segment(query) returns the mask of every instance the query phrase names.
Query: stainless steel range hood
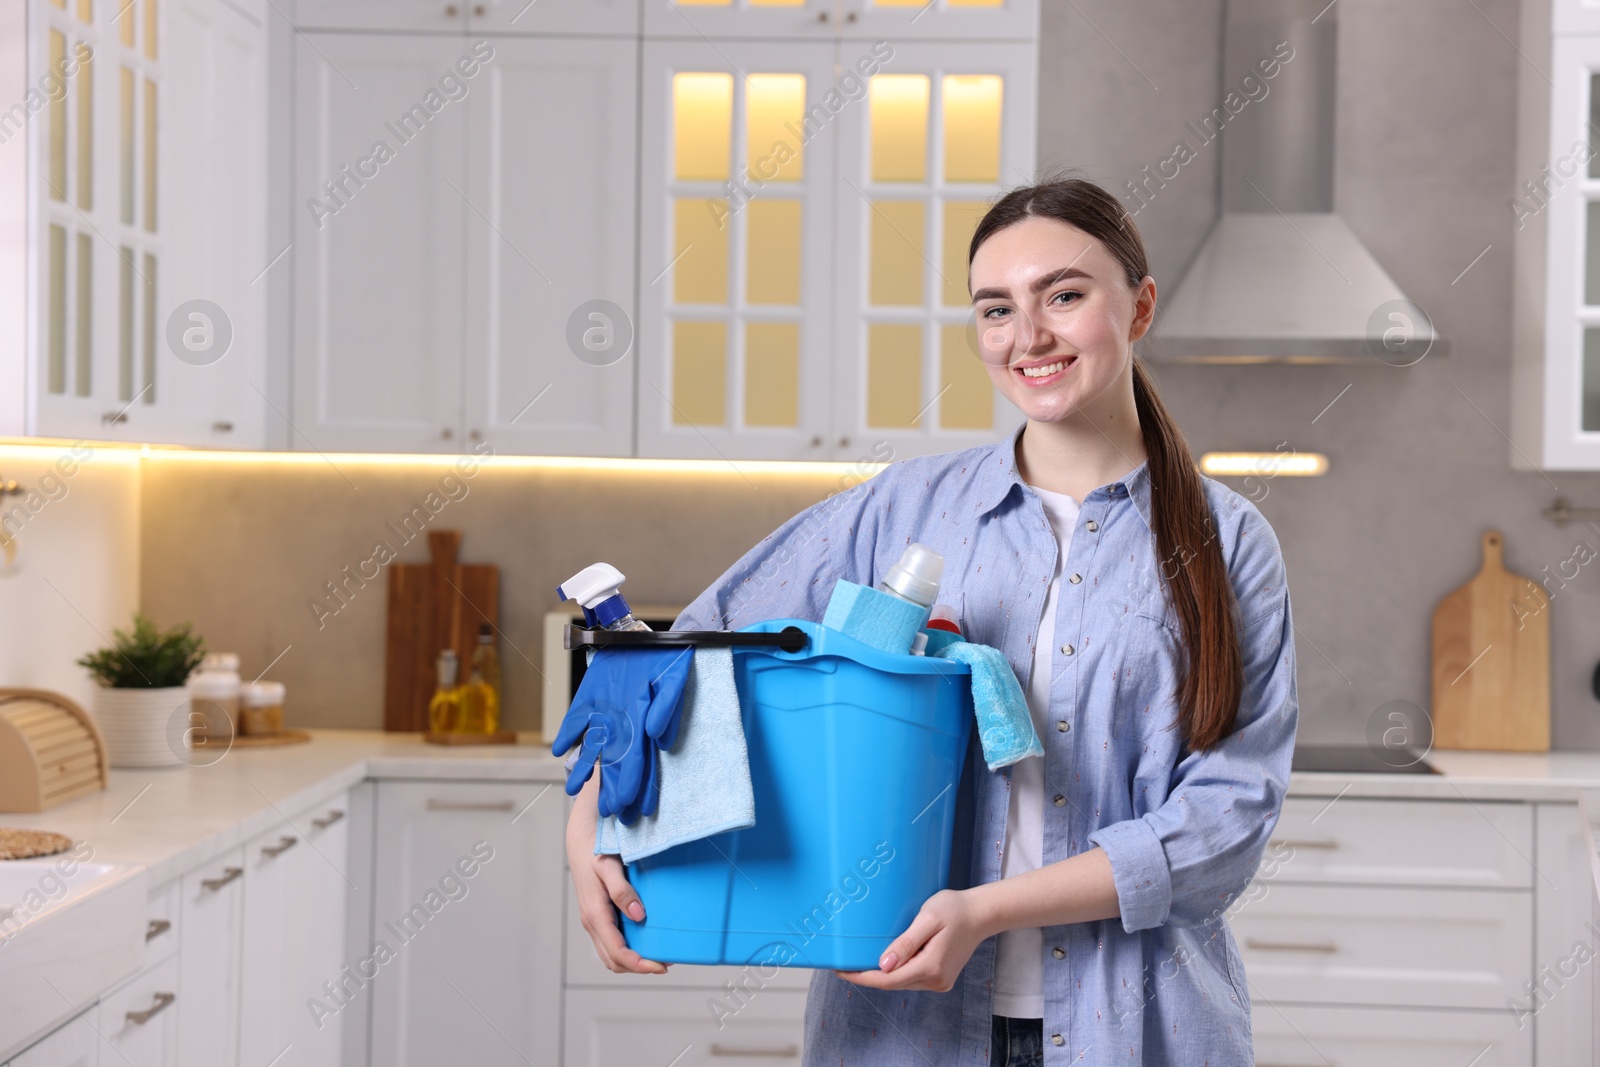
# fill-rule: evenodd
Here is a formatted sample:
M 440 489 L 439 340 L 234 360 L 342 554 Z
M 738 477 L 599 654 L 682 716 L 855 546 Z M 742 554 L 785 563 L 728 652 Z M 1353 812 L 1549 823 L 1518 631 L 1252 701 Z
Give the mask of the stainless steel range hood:
M 1373 363 L 1404 365 L 1448 349 L 1425 315 L 1402 291 L 1333 209 L 1333 163 L 1336 74 L 1337 8 L 1326 0 L 1226 0 L 1224 46 L 1225 87 L 1247 101 L 1235 115 L 1224 105 L 1196 133 L 1207 134 L 1220 124 L 1222 212 L 1171 297 L 1162 299 L 1155 330 L 1142 349 L 1151 360 L 1175 362 Z M 1273 56 L 1285 40 L 1295 51 L 1273 79 L 1262 79 L 1258 63 Z M 1239 90 L 1246 72 L 1268 91 L 1258 99 Z

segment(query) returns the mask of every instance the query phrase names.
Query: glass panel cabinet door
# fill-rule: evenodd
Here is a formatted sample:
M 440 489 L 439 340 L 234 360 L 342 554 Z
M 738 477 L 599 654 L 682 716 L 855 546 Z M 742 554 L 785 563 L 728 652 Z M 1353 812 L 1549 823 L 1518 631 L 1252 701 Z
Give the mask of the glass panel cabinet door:
M 834 114 L 833 43 L 645 41 L 641 173 L 639 455 L 648 457 L 745 458 L 812 460 L 829 458 L 826 411 L 831 367 L 831 224 Z
M 1035 49 L 1030 43 L 880 43 L 843 47 L 840 79 L 869 70 L 860 99 L 841 110 L 837 120 L 840 144 L 835 243 L 837 260 L 834 392 L 830 438 L 836 460 L 892 451 L 892 458 L 950 450 L 994 440 L 1022 416 L 997 393 L 976 353 L 967 286 L 967 251 L 973 229 L 987 206 L 1003 189 L 1033 177 Z

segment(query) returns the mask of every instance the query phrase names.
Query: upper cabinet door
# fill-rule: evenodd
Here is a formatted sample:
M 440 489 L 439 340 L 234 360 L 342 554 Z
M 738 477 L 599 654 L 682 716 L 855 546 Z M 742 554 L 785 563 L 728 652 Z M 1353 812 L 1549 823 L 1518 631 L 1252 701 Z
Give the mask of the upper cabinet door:
M 484 438 L 497 453 L 612 456 L 632 455 L 635 368 L 638 360 L 635 326 L 636 122 L 637 42 L 608 39 L 539 39 L 497 36 L 469 101 L 471 128 L 467 179 L 466 356 L 466 421 L 469 443 Z
M 383 30 L 421 32 L 459 33 L 464 32 L 470 0 L 296 0 L 293 17 L 295 27 L 310 29 Z
M 644 0 L 644 33 L 647 38 L 731 38 L 832 39 L 836 36 L 840 0 Z
M 966 41 L 1011 39 L 1033 41 L 1037 36 L 1039 13 L 1038 0 L 840 0 L 842 11 L 839 30 L 846 39 L 893 40 L 945 39 Z
M 641 163 L 639 454 L 646 457 L 784 459 L 827 459 L 827 393 L 831 370 L 829 327 L 834 103 L 845 104 L 833 91 L 832 42 L 645 42 Z
M 1551 5 L 1550 11 L 1552 28 L 1555 34 L 1591 34 L 1600 33 L 1600 0 L 1547 0 Z
M 973 230 L 987 207 L 1004 189 L 1034 178 L 1035 45 L 1018 43 L 886 44 L 846 46 L 841 61 L 841 80 L 855 71 L 879 70 L 865 81 L 863 98 L 838 114 L 840 189 L 835 242 L 837 287 L 833 411 L 837 460 L 890 452 L 890 459 L 946 451 L 993 441 L 1023 415 L 999 394 L 978 355 L 967 282 L 967 250 Z
M 468 92 L 482 80 L 486 45 L 457 37 L 324 34 L 298 34 L 295 47 L 294 328 L 292 439 L 296 450 L 391 452 L 456 451 L 460 448 L 463 238 L 468 206 L 465 157 Z
M 635 36 L 639 28 L 639 0 L 470 0 L 462 6 L 467 10 L 469 33 L 570 33 L 594 36 Z

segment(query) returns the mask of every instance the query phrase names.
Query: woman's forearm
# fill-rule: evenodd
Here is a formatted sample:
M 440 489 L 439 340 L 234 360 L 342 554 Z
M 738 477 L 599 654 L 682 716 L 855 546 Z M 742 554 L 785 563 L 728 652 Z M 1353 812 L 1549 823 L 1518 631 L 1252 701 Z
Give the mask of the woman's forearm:
M 1120 909 L 1109 859 L 1104 851 L 1097 847 L 1072 857 L 1022 874 L 977 886 L 969 890 L 978 909 L 986 937 L 1012 929 L 1085 922 L 1117 917 Z

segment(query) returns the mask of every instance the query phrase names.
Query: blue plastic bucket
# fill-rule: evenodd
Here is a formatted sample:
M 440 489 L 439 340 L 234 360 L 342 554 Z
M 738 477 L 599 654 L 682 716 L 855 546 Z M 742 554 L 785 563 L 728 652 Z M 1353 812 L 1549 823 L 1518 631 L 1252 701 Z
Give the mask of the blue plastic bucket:
M 816 623 L 790 619 L 753 624 L 746 631 L 771 633 L 793 625 L 805 631 L 809 644 L 797 654 L 767 647 L 735 648 L 733 658 L 754 787 L 756 825 L 675 847 L 629 865 L 628 875 L 647 909 L 644 924 L 621 916 L 625 942 L 647 959 L 677 963 L 793 966 L 850 970 L 873 969 L 886 946 L 908 927 L 927 897 L 948 886 L 957 791 L 974 718 L 968 665 L 945 659 L 884 653 Z

